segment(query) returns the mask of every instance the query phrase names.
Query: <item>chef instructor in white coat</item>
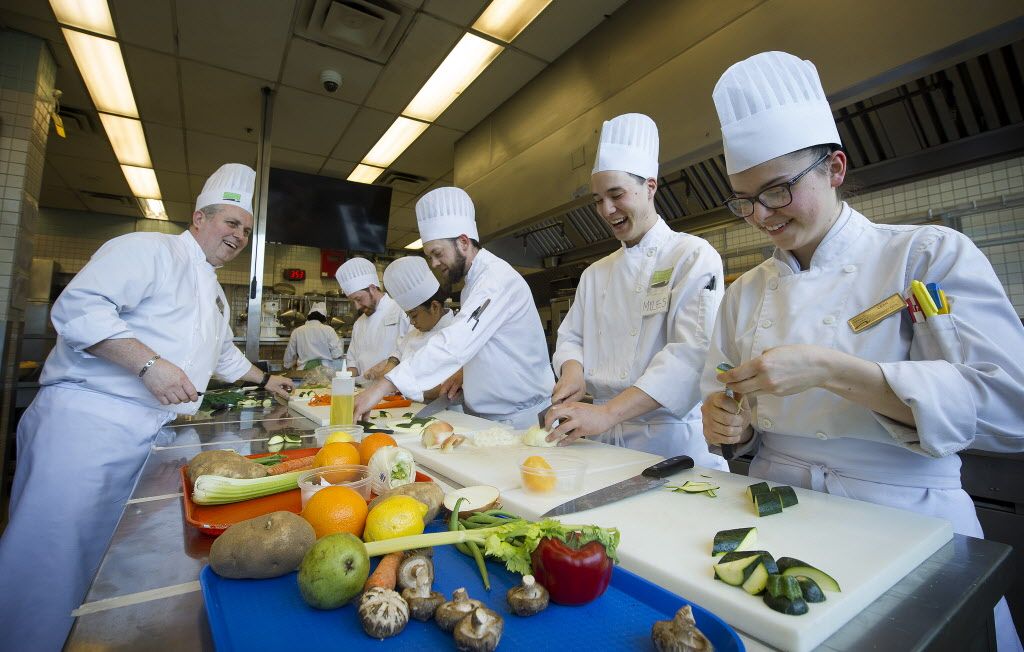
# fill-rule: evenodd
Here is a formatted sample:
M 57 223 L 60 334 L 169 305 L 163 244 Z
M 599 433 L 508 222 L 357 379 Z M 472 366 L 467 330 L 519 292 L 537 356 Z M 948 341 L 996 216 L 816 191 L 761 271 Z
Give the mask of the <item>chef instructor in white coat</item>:
M 559 374 L 546 420 L 548 427 L 559 421 L 548 438 L 566 444 L 584 435 L 608 443 L 669 457 L 686 453 L 700 466 L 729 470 L 723 459 L 709 452 L 702 432 L 700 379 L 708 349 L 711 330 L 723 290 L 723 271 L 720 255 L 706 240 L 671 230 L 657 212 L 653 199 L 657 188 L 659 140 L 656 123 L 646 115 L 630 112 L 603 123 L 591 180 L 594 206 L 623 246 L 588 267 L 581 276 L 573 304 L 559 328 L 552 366 Z M 594 397 L 594 405 L 578 402 L 588 389 Z
M 831 111 L 814 65 L 784 52 L 764 52 L 731 66 L 721 77 L 712 94 L 722 127 L 727 170 L 734 195 L 727 203 L 731 211 L 768 236 L 777 247 L 772 257 L 734 281 L 724 295 L 703 377 L 705 435 L 710 445 L 729 443 L 754 454 L 750 476 L 917 512 L 949 520 L 958 534 L 983 537 L 972 500 L 961 487 L 959 451 L 973 448 L 1005 453 L 1024 451 L 1024 365 L 1024 329 L 988 261 L 967 236 L 942 226 L 875 225 L 837 195 L 847 171 L 847 161 Z M 949 311 L 912 315 L 903 303 L 913 280 L 940 284 Z M 1001 652 L 1021 649 L 1004 599 L 995 609 L 997 638 Z M 714 367 L 723 361 L 736 367 L 719 375 Z M 739 403 L 723 393 L 723 383 L 741 399 Z
M 424 346 L 402 361 L 383 378 L 356 397 L 354 411 L 356 419 L 363 418 L 384 396 L 397 390 L 412 400 L 422 400 L 423 392 L 441 384 L 463 367 L 464 408 L 467 413 L 522 429 L 537 424 L 537 413 L 548 406 L 554 381 L 542 325 L 526 280 L 507 263 L 479 245 L 474 206 L 468 194 L 456 187 L 442 187 L 427 193 L 416 203 L 416 215 L 424 253 L 431 266 L 443 274 L 448 288 L 465 278 L 460 302 L 461 308 L 453 323 L 429 338 Z
M 195 413 L 212 374 L 231 382 L 244 379 L 286 397 L 292 388 L 289 379 L 264 373 L 250 363 L 232 343 L 229 307 L 215 270 L 235 258 L 248 242 L 252 229 L 253 169 L 241 164 L 225 164 L 206 181 L 188 230 L 178 235 L 139 232 L 118 237 L 105 243 L 69 284 L 53 305 L 52 318 L 58 337 L 41 375 L 41 389 L 18 423 L 17 466 L 10 502 L 10 520 L 0 542 L 0 651 L 60 650 L 72 624 L 71 611 L 81 604 L 160 427 L 178 415 Z
M 408 318 L 398 304 L 385 292 L 381 290 L 382 285 L 375 264 L 366 259 L 357 257 L 348 260 L 336 270 L 336 278 L 344 293 L 361 313 L 353 326 L 352 336 L 346 356 L 349 367 L 354 376 L 362 376 L 371 381 L 379 379 L 383 374 L 384 366 L 396 347 L 398 340 L 408 332 L 411 326 Z

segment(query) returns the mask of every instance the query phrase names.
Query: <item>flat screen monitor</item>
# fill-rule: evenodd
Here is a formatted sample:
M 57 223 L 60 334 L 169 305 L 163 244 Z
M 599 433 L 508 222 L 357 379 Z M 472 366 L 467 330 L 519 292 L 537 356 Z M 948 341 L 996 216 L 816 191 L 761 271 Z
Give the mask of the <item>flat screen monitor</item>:
M 356 183 L 345 180 L 279 169 L 271 167 L 268 188 L 268 205 L 266 238 L 268 242 L 308 246 L 324 249 L 339 249 L 351 251 L 385 252 L 392 190 L 388 187 Z

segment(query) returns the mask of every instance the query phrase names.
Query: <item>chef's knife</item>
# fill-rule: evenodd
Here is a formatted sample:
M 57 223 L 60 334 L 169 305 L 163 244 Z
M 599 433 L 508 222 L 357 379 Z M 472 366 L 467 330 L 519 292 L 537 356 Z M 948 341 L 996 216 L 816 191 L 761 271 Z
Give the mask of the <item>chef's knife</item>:
M 605 505 L 649 490 L 666 484 L 668 476 L 680 471 L 692 468 L 694 464 L 692 457 L 681 455 L 664 460 L 643 470 L 639 475 L 595 491 L 562 504 L 543 514 L 542 518 L 556 517 Z
M 454 400 L 449 399 L 446 393 L 442 393 L 414 415 L 414 418 L 423 418 L 432 416 L 447 409 L 453 405 L 459 405 L 462 401 L 461 391 Z

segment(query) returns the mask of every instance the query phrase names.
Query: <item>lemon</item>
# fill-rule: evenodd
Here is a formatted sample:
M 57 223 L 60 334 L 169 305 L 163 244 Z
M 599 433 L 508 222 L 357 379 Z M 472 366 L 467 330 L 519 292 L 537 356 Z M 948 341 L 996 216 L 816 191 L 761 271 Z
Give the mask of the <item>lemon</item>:
M 364 540 L 368 542 L 421 534 L 424 530 L 423 516 L 428 509 L 427 505 L 409 496 L 398 495 L 389 498 L 381 502 L 370 511 L 367 517 L 364 532 Z
M 325 441 L 325 445 L 332 443 L 354 443 L 355 441 L 354 437 L 349 433 L 344 431 L 336 431 L 329 434 Z

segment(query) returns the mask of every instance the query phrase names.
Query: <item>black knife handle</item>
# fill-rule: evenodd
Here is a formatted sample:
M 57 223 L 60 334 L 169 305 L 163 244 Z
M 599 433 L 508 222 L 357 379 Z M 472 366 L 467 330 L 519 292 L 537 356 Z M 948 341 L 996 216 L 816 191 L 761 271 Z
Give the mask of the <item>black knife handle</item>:
M 681 455 L 666 459 L 643 470 L 641 475 L 652 478 L 663 478 L 671 475 L 679 471 L 693 468 L 694 462 L 692 458 L 686 455 Z
M 735 455 L 734 450 L 734 444 L 721 444 L 721 454 L 723 458 L 727 461 L 733 459 Z

